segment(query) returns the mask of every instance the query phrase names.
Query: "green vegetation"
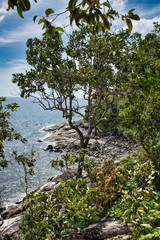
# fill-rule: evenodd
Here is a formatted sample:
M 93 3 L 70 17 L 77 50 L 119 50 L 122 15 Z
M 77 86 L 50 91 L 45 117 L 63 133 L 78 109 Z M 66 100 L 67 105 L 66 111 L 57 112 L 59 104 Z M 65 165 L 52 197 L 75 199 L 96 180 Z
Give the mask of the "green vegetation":
M 15 103 L 9 104 L 5 104 L 6 98 L 2 97 L 0 97 L 0 167 L 2 168 L 7 167 L 8 163 L 8 161 L 6 158 L 4 151 L 4 141 L 8 141 L 19 140 L 24 143 L 27 141 L 26 139 L 22 138 L 22 136 L 14 129 L 9 121 L 11 112 L 15 112 L 18 107 L 19 106 Z
M 56 38 L 49 41 L 44 37 L 42 40 L 36 39 L 28 39 L 27 44 L 27 61 L 33 67 L 23 75 L 22 73 L 13 75 L 13 82 L 19 85 L 21 92 L 21 97 L 27 98 L 31 96 L 35 98 L 45 110 L 58 110 L 62 112 L 63 116 L 67 119 L 71 129 L 76 130 L 80 140 L 80 150 L 82 149 L 86 150 L 91 137 L 101 122 L 106 121 L 110 121 L 119 119 L 119 117 L 115 111 L 114 106 L 120 98 L 124 99 L 131 91 L 125 87 L 127 79 L 123 78 L 119 81 L 119 72 L 122 71 L 120 63 L 122 58 L 128 60 L 128 52 L 130 47 L 128 43 L 129 33 L 121 32 L 116 34 L 112 34 L 107 31 L 103 34 L 92 34 L 89 28 L 83 26 L 79 31 L 74 31 L 70 37 L 66 47 Z M 74 115 L 80 116 L 89 126 L 88 131 L 84 133 L 74 121 Z M 81 177 L 83 169 L 81 164 L 84 162 L 85 152 L 79 152 L 77 176 Z M 80 99 L 75 98 L 78 91 L 82 91 L 85 101 L 83 105 L 80 104 Z M 118 71 L 118 73 L 115 72 L 115 67 Z M 120 81 L 122 85 L 118 85 Z
M 61 170 L 67 170 L 78 161 L 78 170 L 75 176 L 64 181 L 60 180 L 59 186 L 49 194 L 41 193 L 28 194 L 24 204 L 28 206 L 20 226 L 19 240 L 42 239 L 54 239 L 70 233 L 76 233 L 85 226 L 107 216 L 132 224 L 130 239 L 135 240 L 151 239 L 156 240 L 160 239 L 160 187 L 159 183 L 160 177 L 160 119 L 160 37 L 159 33 L 160 27 L 158 23 L 154 23 L 154 31 L 143 38 L 138 33 L 132 34 L 127 30 L 112 34 L 107 31 L 99 32 L 104 26 L 97 26 L 98 16 L 96 23 L 91 16 L 91 23 L 98 31 L 93 31 L 92 27 L 81 26 L 79 30 L 73 32 L 66 46 L 59 40 L 59 36 L 49 40 L 45 37 L 41 40 L 36 38 L 27 40 L 27 61 L 33 68 L 24 74 L 13 74 L 13 80 L 20 88 L 22 97 L 29 97 L 39 93 L 40 98 L 34 96 L 44 109 L 49 110 L 57 109 L 62 111 L 64 116 L 69 122 L 71 128 L 76 130 L 80 138 L 80 150 L 78 155 L 65 155 L 59 160 L 53 160 L 52 165 L 57 167 Z M 113 160 L 107 159 L 101 166 L 86 157 L 86 149 L 92 134 L 101 128 L 108 130 L 112 128 L 133 133 L 133 137 L 138 140 L 141 145 L 141 151 L 133 153 L 120 161 L 119 166 L 115 166 Z M 15 111 L 16 105 L 6 105 L 4 113 L 2 103 L 1 106 L 2 126 L 0 134 L 2 135 L 1 150 L 2 167 L 6 166 L 6 162 L 3 149 L 3 140 L 24 139 L 10 127 L 8 120 L 9 114 L 8 110 Z M 81 2 L 77 20 L 72 12 L 78 1 L 70 1 L 68 9 L 71 13 L 71 22 L 75 19 L 77 26 L 84 17 L 88 24 L 87 12 L 80 12 L 82 7 L 89 6 L 88 12 L 92 6 L 88 1 Z M 74 114 L 80 115 L 90 128 L 86 135 L 74 123 L 73 118 Z M 85 113 L 81 113 L 81 107 L 77 101 L 75 92 L 82 91 L 87 102 L 84 107 Z M 26 164 L 32 167 L 23 156 L 19 156 L 14 152 L 17 161 L 23 164 L 27 174 Z M 83 179 L 83 170 L 89 173 L 89 178 Z M 11 7 L 21 2 L 15 2 L 9 1 Z M 46 9 L 46 17 L 54 12 Z M 130 26 L 129 16 L 125 19 Z M 99 8 L 99 0 L 95 7 Z M 39 22 L 45 23 L 45 18 Z M 22 8 L 18 14 L 22 15 Z M 13 237 L 6 236 L 6 240 Z M 102 16 L 101 20 L 106 23 Z M 133 9 L 129 14 L 133 14 Z M 28 4 L 29 0 L 24 2 Z
M 110 216 L 114 219 L 122 220 L 132 224 L 130 239 L 134 240 L 135 239 L 159 239 L 159 233 L 160 221 L 159 217 L 160 207 L 159 203 L 160 199 L 160 193 L 157 191 L 155 183 L 155 172 L 152 168 L 150 159 L 148 159 L 148 155 L 143 152 L 139 153 L 135 151 L 133 154 L 121 160 L 119 167 L 116 167 L 111 160 L 107 159 L 103 165 L 96 168 L 96 181 L 90 185 L 86 180 L 74 177 L 65 181 L 60 180 L 59 186 L 49 194 L 45 193 L 39 193 L 29 194 L 23 205 L 28 204 L 30 205 L 24 216 L 23 221 L 20 225 L 21 233 L 18 239 L 56 239 L 61 236 L 72 233 L 77 233 L 81 227 L 82 228 L 98 220 L 103 217 Z
M 12 112 L 16 111 L 18 107 L 19 107 L 17 103 L 6 104 L 6 98 L 2 97 L 0 97 L 0 171 L 4 169 L 3 168 L 7 167 L 9 163 L 8 156 L 6 156 L 4 146 L 4 142 L 17 140 L 25 144 L 27 141 L 27 139 L 23 138 L 13 127 L 10 121 L 10 117 Z M 36 160 L 34 156 L 34 152 L 32 150 L 30 153 L 23 155 L 25 154 L 18 154 L 17 151 L 13 150 L 12 154 L 11 158 L 12 157 L 11 161 L 15 161 L 20 165 L 23 167 L 24 171 L 25 191 L 26 195 L 27 194 L 28 186 L 28 180 L 27 176 L 29 173 L 31 176 L 34 172 L 33 168 Z
M 69 0 L 67 5 L 63 12 L 57 13 L 51 8 L 45 9 L 45 16 L 34 16 L 33 19 L 34 23 L 38 17 L 39 19 L 38 24 L 43 24 L 42 30 L 46 30 L 43 35 L 51 38 L 58 37 L 59 40 L 61 40 L 61 35 L 64 31 L 64 29 L 60 27 L 55 27 L 53 24 L 55 19 L 57 19 L 60 15 L 68 13 L 70 18 L 70 26 L 74 21 L 78 28 L 84 23 L 90 27 L 92 33 L 97 33 L 103 31 L 103 33 L 106 29 L 110 29 L 111 21 L 120 16 L 117 11 L 113 9 L 109 1 L 100 2 L 100 0 L 96 0 L 88 1 L 84 0 L 80 1 L 76 0 Z M 23 12 L 29 11 L 31 9 L 31 5 L 30 0 L 8 0 L 8 8 L 7 10 L 16 8 L 18 13 L 21 18 L 23 18 Z M 140 20 L 140 17 L 134 13 L 135 9 L 131 9 L 126 15 L 121 16 L 122 20 L 125 21 L 130 31 L 132 31 L 133 26 L 132 24 L 132 20 Z M 51 16 L 51 20 L 47 19 Z M 36 2 L 37 4 L 37 0 L 33 0 Z
M 29 209 L 26 213 L 21 225 L 21 229 L 23 234 L 21 239 L 46 239 L 46 237 L 49 239 L 55 238 L 61 235 L 78 231 L 78 227 L 82 227 L 86 226 L 93 221 L 98 220 L 98 212 L 95 205 L 94 206 L 95 188 L 88 187 L 85 180 L 81 179 L 69 179 L 65 182 L 61 181 L 59 187 L 56 189 L 49 195 L 45 193 L 39 193 L 28 198 L 30 203 Z
M 122 167 L 118 170 L 124 175 L 126 179 L 125 189 L 123 189 L 121 199 L 116 202 L 111 210 L 111 214 L 113 217 L 122 219 L 126 222 L 132 223 L 133 225 L 131 229 L 132 235 L 131 239 L 137 239 L 141 240 L 144 239 L 159 239 L 160 235 L 160 219 L 159 215 L 160 205 L 160 193 L 157 189 L 156 172 L 153 170 L 150 159 L 148 159 L 148 155 L 142 152 L 140 154 L 136 153 L 122 160 Z

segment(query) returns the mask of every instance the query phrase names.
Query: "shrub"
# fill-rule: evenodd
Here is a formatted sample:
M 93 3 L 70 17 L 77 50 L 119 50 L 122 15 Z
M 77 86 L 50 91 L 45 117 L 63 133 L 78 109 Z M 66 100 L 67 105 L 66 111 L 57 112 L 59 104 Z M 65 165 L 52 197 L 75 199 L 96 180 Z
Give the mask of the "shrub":
M 97 170 L 97 175 L 96 180 L 97 180 L 95 184 L 96 190 L 98 194 L 97 195 L 96 202 L 97 206 L 99 206 L 103 207 L 103 209 L 104 213 L 107 209 L 112 207 L 114 201 L 121 196 L 123 187 L 123 182 L 124 178 L 123 176 L 115 166 L 113 161 L 109 159 L 106 159 L 102 167 L 98 167 Z
M 156 240 L 160 239 L 160 192 L 156 191 L 154 184 L 155 180 L 155 172 L 152 166 L 151 162 L 148 157 L 144 152 L 138 153 L 136 152 L 121 161 L 122 166 L 119 170 L 125 178 L 125 183 L 124 188 L 122 192 L 123 194 L 121 198 L 115 203 L 110 213 L 114 217 L 119 219 L 120 217 L 124 221 L 128 223 L 132 223 L 133 227 L 131 228 L 132 234 L 131 240 L 146 240 L 151 239 Z
M 25 203 L 29 202 L 29 207 L 24 216 L 23 221 L 20 226 L 22 234 L 20 238 L 24 240 L 41 239 L 52 238 L 67 234 L 78 230 L 79 227 L 83 227 L 87 225 L 93 221 L 98 220 L 98 213 L 94 204 L 95 194 L 95 189 L 88 186 L 85 180 L 79 179 L 69 179 L 65 182 L 61 181 L 59 187 L 50 194 L 42 193 L 38 193 L 29 195 Z

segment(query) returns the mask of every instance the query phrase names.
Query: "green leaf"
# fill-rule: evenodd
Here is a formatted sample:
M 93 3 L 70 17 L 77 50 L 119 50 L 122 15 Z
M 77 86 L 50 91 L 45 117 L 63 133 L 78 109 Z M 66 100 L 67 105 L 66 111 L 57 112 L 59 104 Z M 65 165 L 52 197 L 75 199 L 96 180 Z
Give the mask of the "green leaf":
M 56 30 L 60 32 L 64 32 L 63 28 L 59 27 L 56 27 Z
M 106 2 L 105 2 L 101 4 L 105 6 L 109 8 L 110 8 L 110 4 Z
M 21 5 L 17 5 L 17 11 L 20 17 L 23 18 L 24 18 L 22 14 L 22 10 L 20 6 Z
M 19 1 L 17 7 L 19 4 L 23 12 L 24 10 L 24 12 L 30 10 L 31 5 L 30 4 L 29 0 L 21 0 Z
M 40 23 L 44 22 L 44 17 L 41 17 L 38 22 L 38 24 L 42 24 Z
M 135 12 L 135 8 L 134 8 L 130 10 L 129 10 L 128 14 L 131 14 L 134 10 Z
M 127 17 L 126 22 L 128 27 L 130 31 L 131 32 L 133 28 L 132 21 L 128 18 Z
M 126 15 L 124 16 L 123 14 L 122 19 L 122 21 L 126 21 Z
M 74 18 L 72 14 L 70 12 L 70 25 L 72 25 Z
M 37 15 L 33 17 L 33 22 L 35 22 L 37 17 Z
M 70 10 L 74 8 L 77 2 L 77 0 L 70 0 L 67 8 L 68 9 Z
M 131 211 L 132 210 L 128 209 L 124 212 L 123 216 L 125 217 L 129 217 L 131 215 Z
M 51 30 L 52 26 L 51 28 L 51 23 L 47 20 L 44 18 L 43 21 L 47 28 Z
M 139 21 L 140 19 L 139 15 L 135 14 L 131 14 L 133 15 L 128 15 L 128 17 L 134 20 L 135 20 Z
M 110 29 L 110 24 L 106 16 L 105 18 L 104 16 L 103 20 L 104 26 L 108 29 Z
M 54 12 L 54 10 L 50 8 L 49 8 L 47 9 L 46 9 L 45 13 L 47 17 L 51 14 L 55 13 Z
M 149 224 L 142 224 L 140 225 L 148 229 L 152 229 L 152 226 Z

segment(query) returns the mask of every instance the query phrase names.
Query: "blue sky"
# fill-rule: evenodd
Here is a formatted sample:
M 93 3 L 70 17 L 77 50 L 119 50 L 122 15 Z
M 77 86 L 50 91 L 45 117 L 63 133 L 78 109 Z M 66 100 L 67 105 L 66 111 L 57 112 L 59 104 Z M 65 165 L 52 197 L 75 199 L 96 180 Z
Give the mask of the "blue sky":
M 67 0 L 38 0 L 38 5 L 32 0 L 32 9 L 24 14 L 24 19 L 22 19 L 17 15 L 16 11 L 6 11 L 7 5 L 7 0 L 0 0 L 0 96 L 18 96 L 19 91 L 18 87 L 14 84 L 12 84 L 12 73 L 18 73 L 23 72 L 29 68 L 25 60 L 26 42 L 28 38 L 39 37 L 39 39 L 42 35 L 41 25 L 36 24 L 32 20 L 34 15 L 43 15 L 44 11 L 48 8 L 52 8 L 56 11 L 60 12 L 65 9 L 68 2 Z M 136 8 L 136 12 L 140 15 L 142 21 L 134 23 L 134 31 L 140 32 L 144 35 L 152 29 L 153 23 L 155 21 L 160 21 L 160 0 L 110 0 L 112 6 L 121 13 L 124 14 L 132 8 Z M 57 26 L 63 26 L 67 24 L 68 20 L 65 15 L 56 21 Z M 123 27 L 124 26 L 122 21 L 116 20 L 112 29 L 115 31 Z M 71 28 L 67 29 L 70 33 Z

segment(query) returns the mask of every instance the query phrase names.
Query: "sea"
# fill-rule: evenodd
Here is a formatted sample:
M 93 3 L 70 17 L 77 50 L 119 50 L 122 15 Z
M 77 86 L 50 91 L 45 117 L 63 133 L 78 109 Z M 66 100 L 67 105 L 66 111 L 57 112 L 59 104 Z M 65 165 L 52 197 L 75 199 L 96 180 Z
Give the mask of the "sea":
M 49 133 L 44 132 L 43 129 L 44 128 L 51 125 L 66 121 L 62 116 L 62 112 L 55 110 L 52 111 L 48 110 L 44 110 L 39 104 L 34 102 L 34 99 L 25 99 L 18 97 L 7 97 L 7 103 L 16 102 L 19 106 L 18 110 L 12 113 L 11 114 L 10 122 L 15 129 L 24 137 L 29 141 L 24 144 L 19 141 L 5 141 L 5 153 L 9 162 L 7 167 L 0 170 L 0 205 L 3 207 L 8 207 L 16 204 L 16 202 L 21 200 L 25 195 L 25 191 L 24 170 L 22 166 L 15 162 L 12 156 L 12 151 L 15 150 L 20 154 L 28 155 L 32 151 L 34 151 L 36 159 L 33 176 L 28 175 L 28 192 L 32 191 L 46 182 L 49 177 L 59 174 L 59 172 L 51 166 L 50 161 L 53 159 L 60 158 L 61 154 L 59 153 L 44 151 L 48 144 L 54 145 L 54 142 L 50 143 L 46 141 L 43 141 Z M 81 118 L 79 116 L 75 116 L 75 120 L 79 120 Z M 79 101 L 83 102 L 83 98 Z M 42 142 L 38 141 L 42 139 Z

